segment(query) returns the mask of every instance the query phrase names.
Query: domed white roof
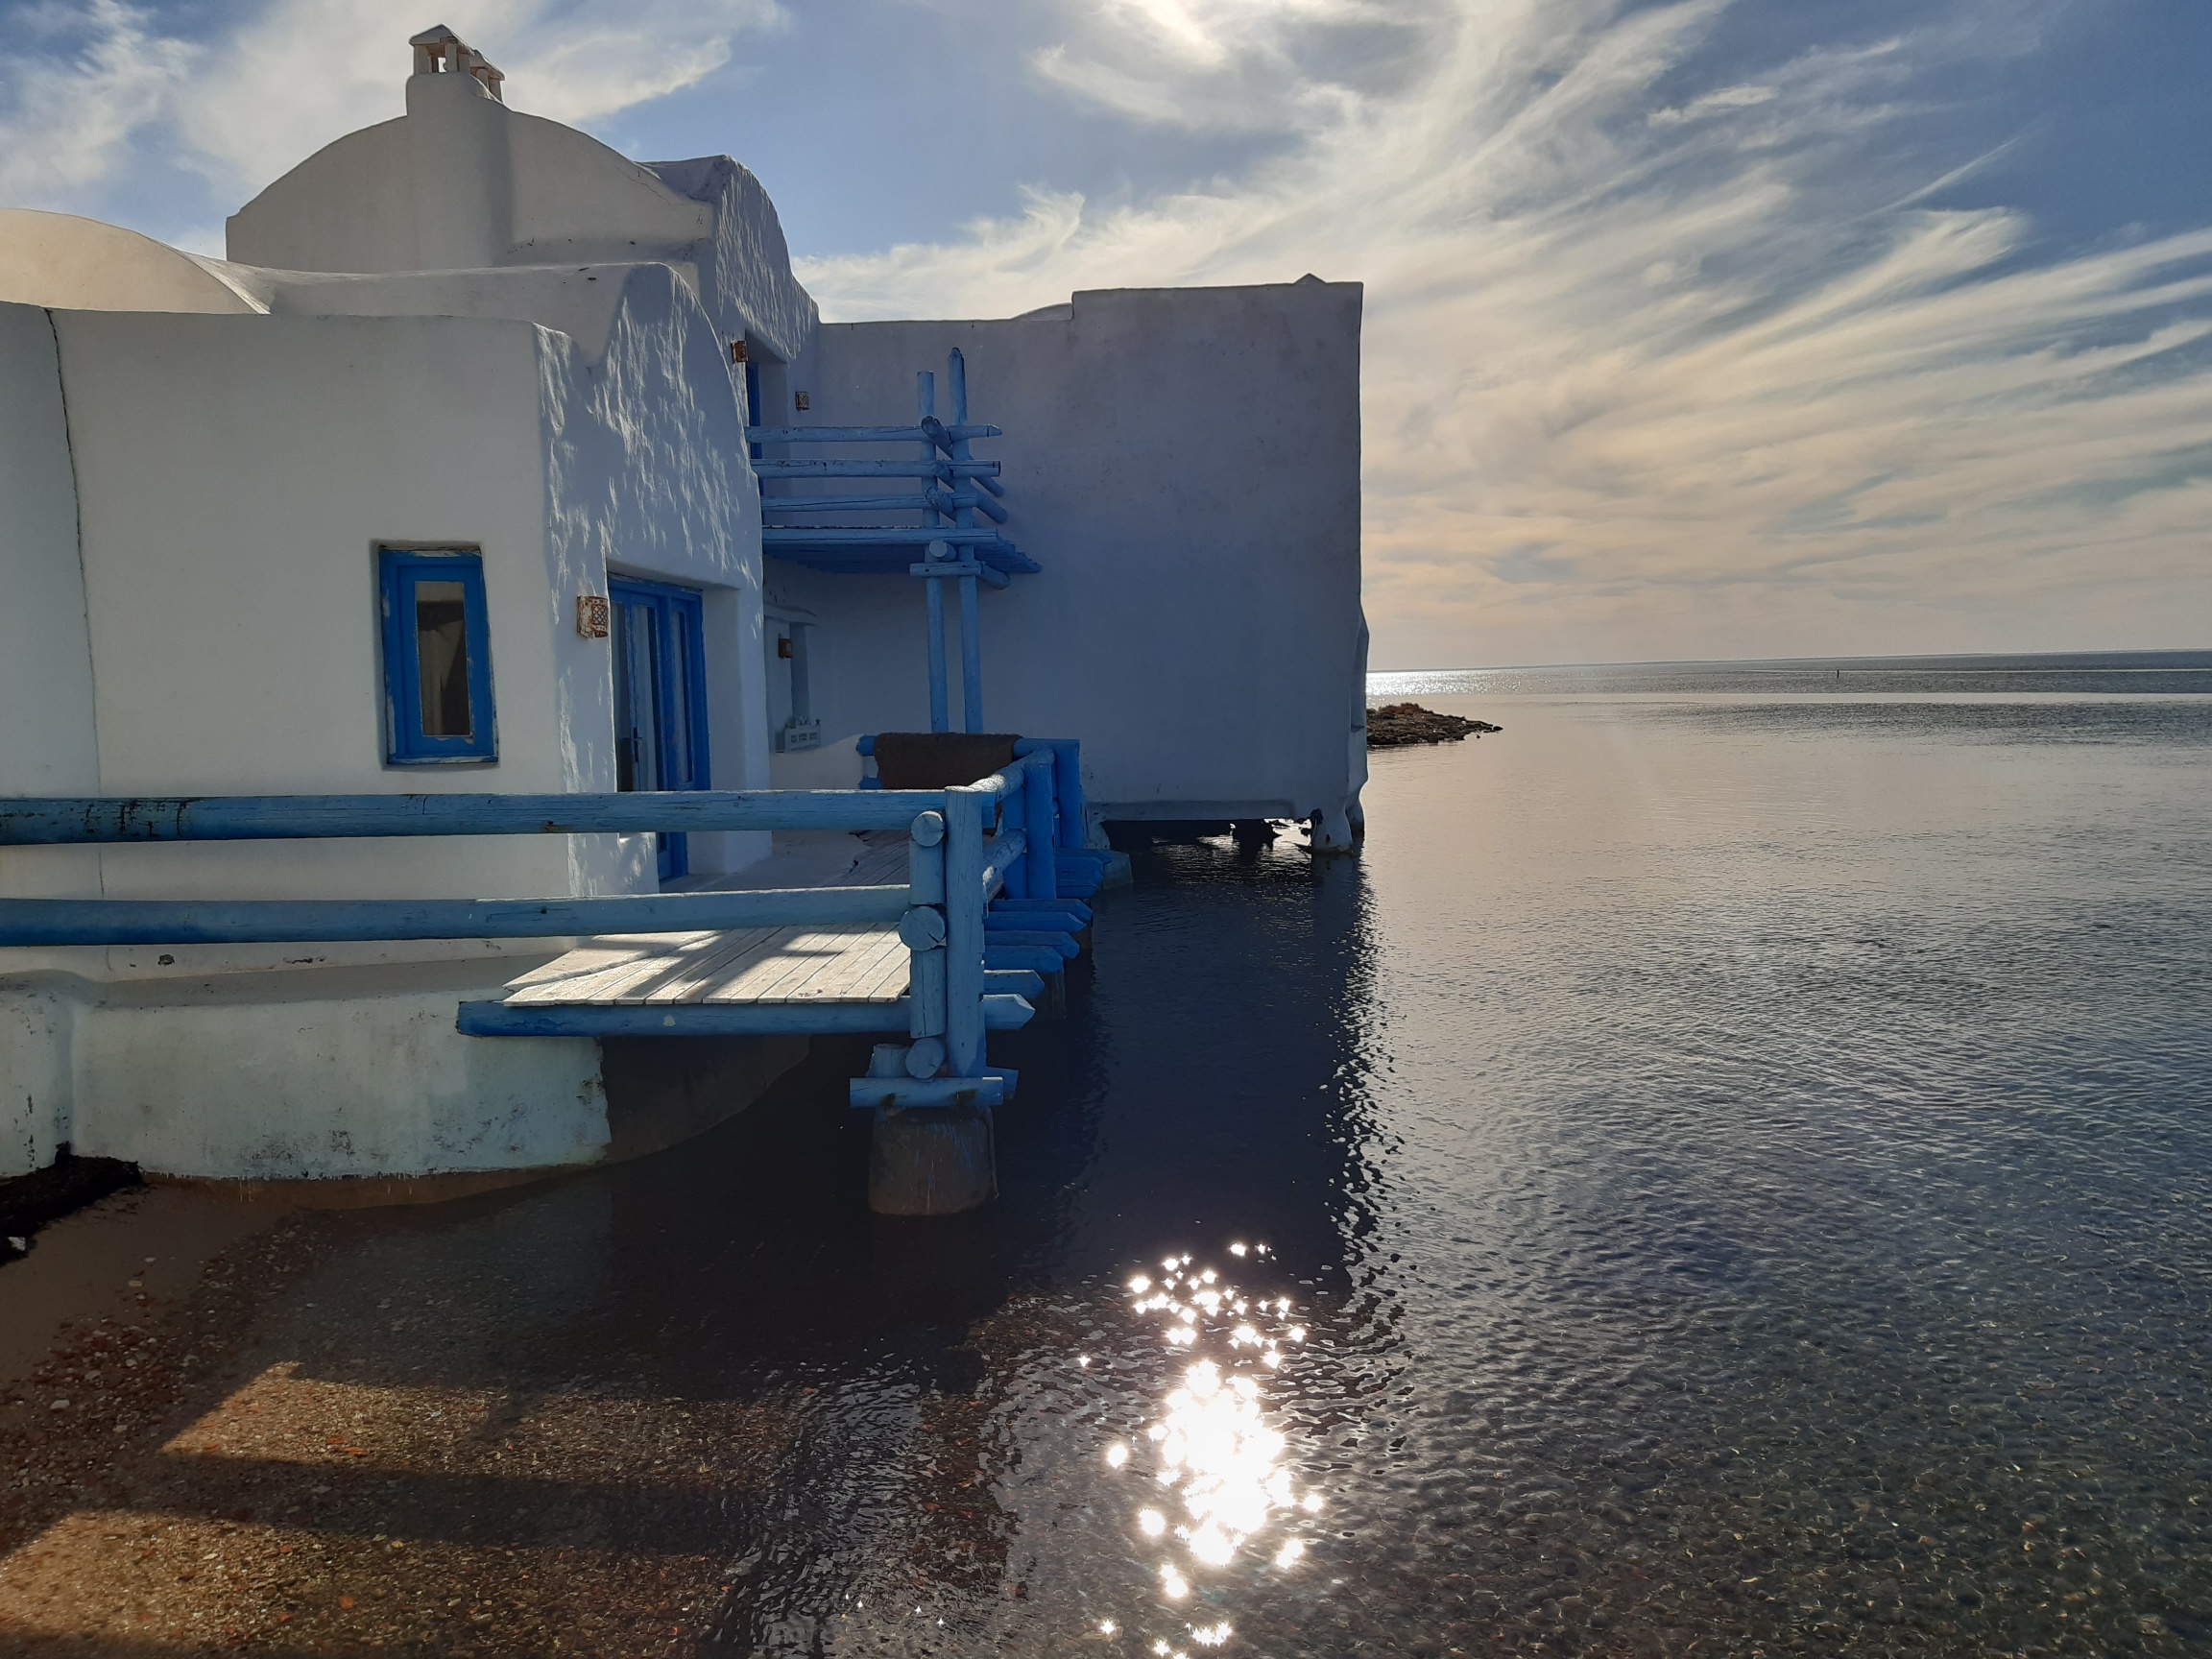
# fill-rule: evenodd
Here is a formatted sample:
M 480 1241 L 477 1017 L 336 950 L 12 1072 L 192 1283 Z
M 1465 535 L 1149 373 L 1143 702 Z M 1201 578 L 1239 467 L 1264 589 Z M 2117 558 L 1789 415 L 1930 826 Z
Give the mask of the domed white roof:
M 0 300 L 60 309 L 212 313 L 247 313 L 261 309 L 200 259 L 136 232 L 84 217 L 37 210 L 0 208 Z

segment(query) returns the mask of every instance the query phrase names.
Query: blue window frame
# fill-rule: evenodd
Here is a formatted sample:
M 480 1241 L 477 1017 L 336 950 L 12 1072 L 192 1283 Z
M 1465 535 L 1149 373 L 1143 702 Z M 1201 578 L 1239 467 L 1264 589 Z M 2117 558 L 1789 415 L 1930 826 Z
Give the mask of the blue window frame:
M 703 596 L 698 590 L 625 578 L 609 579 L 613 643 L 616 786 L 618 790 L 703 790 L 710 787 L 703 637 Z M 687 842 L 681 833 L 658 836 L 658 869 L 663 881 L 688 873 Z
M 396 765 L 493 761 L 497 757 L 487 609 L 480 554 L 472 552 L 383 548 L 379 553 L 385 692 L 386 759 Z

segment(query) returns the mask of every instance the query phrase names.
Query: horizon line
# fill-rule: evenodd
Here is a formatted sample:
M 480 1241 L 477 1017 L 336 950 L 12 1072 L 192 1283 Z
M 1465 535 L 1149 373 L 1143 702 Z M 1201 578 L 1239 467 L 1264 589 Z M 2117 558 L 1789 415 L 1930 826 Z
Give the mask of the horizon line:
M 1689 667 L 1918 662 L 1954 661 L 2013 661 L 2037 659 L 2050 660 L 2134 657 L 2204 657 L 2212 668 L 2212 646 L 2060 651 L 1955 652 L 1813 656 L 1740 659 L 1647 659 L 1492 664 L 1473 667 L 1369 668 L 1367 678 L 1390 675 L 1510 672 L 1566 668 Z

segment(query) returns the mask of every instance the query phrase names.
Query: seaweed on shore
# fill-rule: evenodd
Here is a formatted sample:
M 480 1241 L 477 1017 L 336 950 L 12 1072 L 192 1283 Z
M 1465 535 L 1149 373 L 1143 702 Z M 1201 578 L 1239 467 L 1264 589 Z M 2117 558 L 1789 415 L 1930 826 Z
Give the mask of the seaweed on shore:
M 28 1253 L 30 1238 L 42 1227 L 142 1180 L 136 1164 L 108 1158 L 74 1156 L 64 1148 L 52 1166 L 18 1177 L 0 1178 L 0 1265 Z

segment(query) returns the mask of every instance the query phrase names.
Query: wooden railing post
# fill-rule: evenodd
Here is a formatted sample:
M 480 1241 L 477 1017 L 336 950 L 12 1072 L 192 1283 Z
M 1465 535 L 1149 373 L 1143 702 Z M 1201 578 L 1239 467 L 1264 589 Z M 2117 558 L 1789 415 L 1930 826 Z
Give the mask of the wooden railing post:
M 1024 824 L 1028 836 L 1028 851 L 1024 860 L 1026 873 L 1025 897 L 1033 900 L 1057 898 L 1056 854 L 1059 839 L 1054 828 L 1054 752 L 1049 750 L 1030 757 L 1023 776 Z
M 998 835 L 1002 840 L 1011 831 L 1022 832 L 1028 846 L 1034 846 L 1035 837 L 1027 833 L 1028 827 L 1025 797 L 1022 784 L 1023 769 L 1018 760 L 1012 769 L 1014 773 L 999 799 Z M 1028 860 L 1025 853 L 1018 865 L 1006 869 L 1001 890 L 1008 898 L 1022 897 L 1026 891 L 1025 878 L 1022 873 Z
M 980 1076 L 984 1068 L 983 997 L 984 993 L 985 911 L 983 829 L 992 795 L 972 785 L 946 790 L 944 861 L 947 935 L 947 1042 L 951 1071 L 954 1076 Z
M 910 921 L 902 924 L 902 932 L 910 950 L 910 1035 L 917 1041 L 944 1038 L 948 1029 L 945 857 L 946 819 L 940 812 L 925 812 L 914 818 L 909 840 L 909 877 Z M 932 925 L 916 912 L 936 918 Z

